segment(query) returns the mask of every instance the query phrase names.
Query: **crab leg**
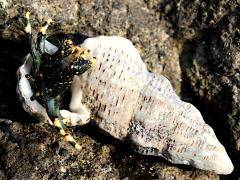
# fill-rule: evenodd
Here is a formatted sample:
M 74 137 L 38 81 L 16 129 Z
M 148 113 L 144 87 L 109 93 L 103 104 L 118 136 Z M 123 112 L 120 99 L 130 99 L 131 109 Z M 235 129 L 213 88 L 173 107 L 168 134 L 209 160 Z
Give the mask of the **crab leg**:
M 36 41 L 38 51 L 42 54 L 45 53 L 45 45 L 46 35 L 46 31 L 50 24 L 53 22 L 52 19 L 48 19 L 48 20 L 44 22 L 43 26 L 41 27 L 37 36 L 37 43 Z
M 32 63 L 29 74 L 26 74 L 26 77 L 30 83 L 34 88 L 35 84 L 36 78 L 37 77 L 40 65 L 41 59 L 41 54 L 37 51 L 35 47 L 35 43 L 32 37 L 31 27 L 30 18 L 30 12 L 26 12 L 25 17 L 25 29 L 24 29 L 26 34 L 27 34 L 29 44 L 30 44 L 31 51 L 30 52 L 32 59 Z M 36 90 L 31 98 L 31 100 L 32 100 L 36 99 L 34 98 L 40 95 L 40 92 L 36 92 Z
M 31 27 L 30 20 L 29 15 L 30 17 L 30 12 L 26 12 L 25 17 L 25 29 L 24 30 L 28 37 L 29 42 L 31 45 L 32 48 L 33 46 L 33 45 L 32 42 L 33 44 L 32 40 Z
M 83 149 L 82 148 L 82 146 L 76 142 L 76 141 L 71 134 L 67 133 L 65 130 L 62 125 L 63 125 L 63 123 L 62 119 L 56 118 L 55 117 L 53 122 L 54 126 L 58 128 L 60 132 L 61 135 L 63 136 L 65 141 L 69 142 L 73 147 L 79 150 Z
M 35 47 L 35 43 L 32 38 L 31 25 L 29 15 L 30 17 L 30 12 L 26 12 L 25 17 L 25 21 L 26 25 L 25 27 L 25 31 L 27 35 L 29 43 L 31 47 L 31 54 L 33 61 L 33 63 L 30 71 L 30 75 L 33 76 L 37 75 L 40 64 L 41 55 L 40 53 L 36 51 Z M 29 78 L 30 80 L 30 77 Z
M 26 77 L 30 83 L 33 89 L 35 86 L 35 90 L 33 95 L 31 98 L 31 100 L 33 100 L 38 96 L 40 95 L 40 92 L 36 90 L 36 79 L 39 73 L 39 71 L 41 60 L 41 53 L 37 50 L 35 46 L 35 42 L 32 37 L 31 25 L 30 20 L 30 12 L 26 12 L 25 17 L 25 29 L 24 29 L 26 34 L 27 34 L 29 44 L 30 44 L 31 51 L 30 52 L 32 59 L 32 63 L 29 74 L 26 74 Z
M 59 95 L 55 97 L 49 97 L 49 96 L 45 94 L 44 98 L 46 103 L 46 108 L 49 116 L 52 121 L 53 121 L 53 125 L 59 129 L 60 133 L 63 137 L 65 141 L 69 142 L 72 146 L 79 150 L 83 149 L 82 148 L 82 146 L 76 142 L 76 141 L 71 134 L 66 132 L 67 128 L 63 121 L 63 118 L 60 113 L 60 109 L 59 107 L 61 103 L 62 96 L 60 95 Z

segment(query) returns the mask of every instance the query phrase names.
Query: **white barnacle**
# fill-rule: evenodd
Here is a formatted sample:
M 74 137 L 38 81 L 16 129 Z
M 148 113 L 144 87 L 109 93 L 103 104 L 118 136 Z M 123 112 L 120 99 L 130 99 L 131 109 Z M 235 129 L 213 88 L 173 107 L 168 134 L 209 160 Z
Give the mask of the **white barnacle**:
M 173 163 L 191 165 L 197 168 L 212 171 L 218 174 L 230 174 L 233 170 L 233 165 L 223 146 L 218 140 L 210 126 L 205 123 L 199 111 L 192 105 L 182 101 L 175 93 L 169 81 L 163 76 L 148 72 L 145 65 L 136 49 L 129 40 L 120 37 L 112 36 L 109 37 L 103 36 L 92 38 L 88 38 L 80 45 L 90 50 L 90 54 L 96 58 L 96 63 L 94 68 L 80 76 L 75 76 L 71 87 L 72 95 L 71 101 L 69 106 L 71 111 L 61 110 L 61 114 L 65 119 L 65 123 L 72 126 L 85 124 L 90 121 L 90 113 L 99 116 L 94 121 L 99 127 L 112 136 L 121 140 L 127 137 L 134 143 L 138 152 L 147 155 L 161 156 Z M 27 55 L 25 64 L 20 67 L 18 73 L 19 80 L 17 90 L 22 101 L 26 111 L 40 118 L 48 119 L 48 115 L 42 106 L 37 101 L 30 101 L 30 97 L 32 93 L 30 86 L 24 75 L 29 72 L 30 62 L 31 58 Z M 52 49 L 57 48 L 47 44 L 48 52 L 53 53 Z

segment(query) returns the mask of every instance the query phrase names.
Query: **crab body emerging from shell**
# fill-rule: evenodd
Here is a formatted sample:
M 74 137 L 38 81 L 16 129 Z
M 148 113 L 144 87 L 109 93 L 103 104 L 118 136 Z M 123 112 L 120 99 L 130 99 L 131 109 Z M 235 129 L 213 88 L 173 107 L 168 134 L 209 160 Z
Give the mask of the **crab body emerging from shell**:
M 70 110 L 62 110 L 60 111 L 64 124 L 70 126 L 87 124 L 90 120 L 90 116 L 95 116 L 94 121 L 96 125 L 112 136 L 120 140 L 129 139 L 132 141 L 134 150 L 142 154 L 148 155 L 161 156 L 173 163 L 191 165 L 201 169 L 213 171 L 219 174 L 230 174 L 233 170 L 233 165 L 224 148 L 218 140 L 210 126 L 205 123 L 199 111 L 192 105 L 183 101 L 175 94 L 169 81 L 163 76 L 148 72 L 145 65 L 136 49 L 129 40 L 120 37 L 112 36 L 100 36 L 93 38 L 87 38 L 81 45 L 81 47 L 88 49 L 92 57 L 96 57 L 96 63 L 90 70 L 79 76 L 74 76 L 71 86 L 72 98 L 69 106 Z M 52 123 L 49 119 L 49 115 L 43 106 L 36 100 L 29 99 L 33 93 L 29 82 L 24 75 L 29 73 L 31 65 L 31 57 L 28 56 L 24 65 L 19 68 L 18 74 L 19 78 L 17 90 L 25 110 L 40 119 L 47 119 Z M 54 54 L 57 48 L 46 41 L 46 50 Z
M 28 59 L 24 66 L 18 70 L 19 82 L 17 88 L 17 92 L 23 104 L 25 110 L 34 115 L 42 117 L 46 117 L 49 116 L 48 120 L 56 127 L 59 129 L 60 133 L 64 138 L 68 142 L 78 149 L 82 148 L 68 132 L 60 112 L 60 108 L 64 94 L 72 83 L 74 75 L 80 75 L 90 68 L 95 63 L 95 58 L 89 55 L 89 50 L 74 44 L 72 40 L 65 40 L 58 48 L 56 47 L 52 49 L 46 48 L 48 44 L 52 47 L 46 40 L 46 31 L 52 20 L 50 19 L 44 23 L 44 24 L 40 29 L 37 36 L 36 41 L 32 38 L 31 27 L 29 16 L 30 12 L 27 12 L 25 17 L 26 23 L 25 31 L 27 35 L 31 49 L 30 56 L 31 54 L 31 63 Z M 39 109 L 32 110 L 35 104 Z M 43 109 L 46 108 L 47 116 Z M 42 104 L 44 108 L 40 108 Z M 43 111 L 45 115 L 42 114 Z

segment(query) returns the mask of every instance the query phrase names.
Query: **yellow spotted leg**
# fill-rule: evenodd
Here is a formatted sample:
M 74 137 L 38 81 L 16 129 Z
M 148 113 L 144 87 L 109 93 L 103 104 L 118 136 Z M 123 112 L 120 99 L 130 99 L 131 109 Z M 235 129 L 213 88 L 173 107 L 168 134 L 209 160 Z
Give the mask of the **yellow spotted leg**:
M 48 20 L 44 22 L 43 26 L 39 29 L 39 32 L 37 37 L 37 41 L 36 45 L 37 43 L 37 48 L 41 53 L 45 53 L 45 44 L 46 36 L 46 32 L 50 24 L 53 22 L 51 18 L 49 19 Z
M 46 33 L 46 31 L 49 26 L 53 21 L 51 18 L 49 18 L 40 29 L 39 32 L 45 35 Z
M 30 17 L 30 12 L 26 12 L 25 16 L 26 22 L 26 24 L 25 29 L 24 29 L 27 34 L 31 34 L 31 30 Z
M 59 128 L 60 132 L 60 133 L 63 137 L 65 141 L 69 142 L 74 148 L 75 146 L 75 149 L 80 150 L 82 149 L 82 146 L 76 142 L 76 141 L 70 134 L 65 131 L 62 125 L 62 124 L 58 118 L 55 118 L 53 124 L 55 127 Z
M 31 52 L 33 52 L 34 48 L 34 43 L 32 39 L 31 22 L 30 24 L 30 12 L 26 12 L 25 17 L 25 26 L 24 30 L 27 35 L 29 43 L 31 46 Z M 31 54 L 34 56 L 35 56 L 35 54 Z

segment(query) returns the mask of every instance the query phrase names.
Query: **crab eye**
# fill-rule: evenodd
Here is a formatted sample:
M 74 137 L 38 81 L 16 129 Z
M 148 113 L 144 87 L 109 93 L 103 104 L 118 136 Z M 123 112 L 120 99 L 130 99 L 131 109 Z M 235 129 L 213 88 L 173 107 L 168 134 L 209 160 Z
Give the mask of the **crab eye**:
M 90 60 L 78 59 L 79 60 L 74 61 L 72 65 L 71 66 L 71 70 L 72 70 L 74 74 L 78 75 L 83 73 L 88 70 L 91 66 L 91 62 Z

